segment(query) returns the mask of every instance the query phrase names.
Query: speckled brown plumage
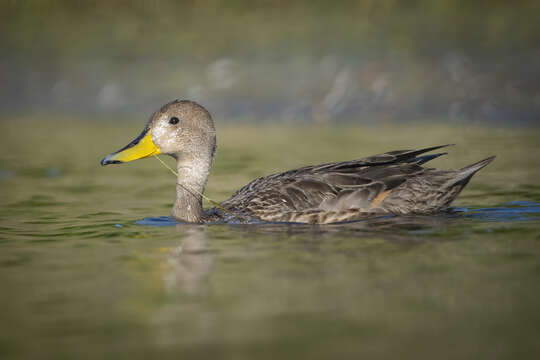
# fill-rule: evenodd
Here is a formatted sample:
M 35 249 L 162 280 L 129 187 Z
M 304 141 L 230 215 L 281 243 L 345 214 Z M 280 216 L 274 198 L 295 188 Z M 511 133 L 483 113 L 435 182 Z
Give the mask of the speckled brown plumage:
M 462 190 L 474 173 L 492 161 L 494 156 L 459 170 L 441 170 L 425 168 L 421 165 L 443 154 L 420 155 L 438 149 L 446 145 L 417 150 L 400 150 L 352 161 L 309 166 L 256 179 L 242 188 L 220 205 L 232 212 L 239 221 L 254 219 L 266 221 L 323 224 L 358 220 L 370 215 L 390 213 L 395 214 L 426 214 L 446 209 Z M 230 220 L 232 216 L 217 208 L 212 208 L 206 212 L 206 219 L 211 220 Z

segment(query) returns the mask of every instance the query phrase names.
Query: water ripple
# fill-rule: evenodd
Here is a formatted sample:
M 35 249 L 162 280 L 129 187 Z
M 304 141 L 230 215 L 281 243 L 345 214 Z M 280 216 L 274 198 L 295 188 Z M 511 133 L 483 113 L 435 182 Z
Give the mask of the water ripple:
M 535 202 L 527 201 L 514 201 L 505 203 L 501 206 L 490 208 L 460 208 L 455 211 L 459 213 L 464 213 L 464 216 L 478 220 L 486 221 L 509 222 L 515 222 L 536 220 L 540 220 L 540 204 Z
M 476 208 L 472 207 L 468 208 L 454 208 L 451 212 L 434 215 L 397 217 L 395 216 L 380 216 L 367 219 L 336 224 L 333 225 L 343 225 L 357 223 L 368 222 L 371 224 L 378 223 L 382 220 L 394 219 L 390 222 L 397 222 L 402 223 L 401 219 L 408 219 L 408 223 L 413 219 L 423 219 L 419 223 L 424 223 L 429 218 L 441 220 L 441 216 L 445 217 L 449 220 L 462 218 L 469 218 L 482 221 L 515 222 L 536 220 L 540 220 L 540 203 L 528 201 L 511 201 L 496 207 L 486 208 Z M 168 216 L 158 216 L 156 217 L 150 217 L 135 221 L 134 224 L 139 225 L 155 227 L 165 227 L 183 224 Z M 306 225 L 297 223 L 256 222 L 251 224 L 264 225 Z M 232 222 L 227 225 L 234 225 Z

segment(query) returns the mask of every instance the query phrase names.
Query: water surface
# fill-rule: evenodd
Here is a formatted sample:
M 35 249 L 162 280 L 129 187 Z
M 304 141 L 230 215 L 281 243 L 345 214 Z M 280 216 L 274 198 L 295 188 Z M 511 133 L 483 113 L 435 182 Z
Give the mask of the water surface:
M 343 160 L 395 149 L 457 142 L 448 156 L 432 162 L 437 167 L 460 167 L 495 153 L 497 160 L 479 173 L 459 198 L 454 211 L 434 216 L 382 217 L 346 224 L 323 226 L 281 224 L 196 226 L 177 223 L 167 218 L 174 195 L 174 179 L 156 160 L 148 159 L 120 166 L 99 167 L 99 157 L 123 146 L 141 130 L 132 124 L 54 122 L 42 123 L 25 120 L 1 123 L 6 138 L 0 157 L 0 287 L 0 357 L 8 359 L 187 358 L 273 359 L 278 358 L 389 358 L 399 354 L 399 358 L 536 358 L 540 353 L 540 197 L 538 132 L 473 128 L 424 127 L 420 140 L 417 130 L 391 126 L 334 128 L 218 127 L 218 153 L 207 194 L 220 201 L 254 177 L 311 163 Z

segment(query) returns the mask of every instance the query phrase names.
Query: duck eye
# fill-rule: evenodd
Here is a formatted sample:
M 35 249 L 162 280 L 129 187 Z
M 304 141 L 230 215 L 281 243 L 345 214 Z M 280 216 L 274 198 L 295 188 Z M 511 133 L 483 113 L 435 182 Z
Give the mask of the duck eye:
M 171 119 L 170 117 L 169 123 L 173 125 L 175 125 L 179 123 L 179 119 L 176 117 L 172 117 Z

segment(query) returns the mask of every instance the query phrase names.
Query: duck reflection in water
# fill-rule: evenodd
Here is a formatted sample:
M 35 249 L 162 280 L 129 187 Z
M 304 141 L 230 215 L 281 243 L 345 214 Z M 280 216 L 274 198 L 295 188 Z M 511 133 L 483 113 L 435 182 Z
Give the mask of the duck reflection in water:
M 178 224 L 176 227 L 177 231 L 182 237 L 179 245 L 170 249 L 166 262 L 169 269 L 165 274 L 163 278 L 165 290 L 170 293 L 178 289 L 188 294 L 194 295 L 207 290 L 208 280 L 213 268 L 213 256 L 208 248 L 208 236 L 206 227 L 183 224 Z

